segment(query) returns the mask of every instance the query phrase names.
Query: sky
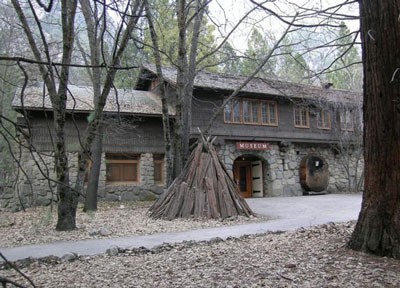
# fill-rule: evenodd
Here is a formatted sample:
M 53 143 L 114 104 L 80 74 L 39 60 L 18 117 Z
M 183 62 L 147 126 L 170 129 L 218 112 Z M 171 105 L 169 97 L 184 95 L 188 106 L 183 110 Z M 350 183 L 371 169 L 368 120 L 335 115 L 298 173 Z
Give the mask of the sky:
M 236 22 L 244 16 L 254 5 L 248 0 L 213 0 L 210 5 L 210 9 L 214 23 L 219 27 L 219 31 L 216 31 L 216 36 L 222 38 L 221 34 L 227 34 Z M 263 11 L 256 11 L 250 14 L 246 23 L 241 24 L 231 39 L 233 39 L 231 42 L 235 47 L 241 50 L 245 49 L 252 27 L 256 26 L 261 30 L 273 37 L 278 38 L 280 34 L 288 27 L 276 18 L 271 16 Z M 265 4 L 267 7 L 281 15 L 293 15 L 297 12 L 292 8 L 291 2 L 303 8 L 322 8 L 331 7 L 339 4 L 346 0 L 273 0 Z M 358 16 L 358 4 L 352 4 L 341 8 L 338 13 Z M 359 28 L 359 20 L 344 21 L 351 31 L 357 31 Z M 302 22 L 308 24 L 317 20 L 314 16 Z M 261 0 L 256 1 L 261 2 Z

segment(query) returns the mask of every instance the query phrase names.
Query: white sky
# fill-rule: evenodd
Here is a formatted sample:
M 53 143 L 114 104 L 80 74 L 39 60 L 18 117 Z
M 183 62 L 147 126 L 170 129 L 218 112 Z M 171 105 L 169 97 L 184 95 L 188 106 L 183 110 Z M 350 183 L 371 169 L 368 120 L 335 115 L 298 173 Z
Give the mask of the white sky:
M 243 50 L 247 43 L 247 40 L 253 26 L 257 26 L 266 33 L 272 34 L 278 39 L 280 34 L 287 27 L 275 17 L 272 17 L 263 11 L 252 12 L 246 23 L 240 25 L 230 42 L 238 49 Z M 215 23 L 220 27 L 221 33 L 228 33 L 233 25 L 248 11 L 255 5 L 247 0 L 215 0 L 211 2 L 210 7 Z M 305 8 L 322 8 L 331 7 L 341 3 L 345 0 L 275 0 L 265 4 L 268 7 L 280 14 L 293 15 L 295 12 L 289 3 L 294 3 L 299 6 Z M 358 15 L 358 4 L 353 4 L 341 8 L 338 12 L 343 14 Z M 351 21 L 344 21 L 351 31 L 355 31 L 359 29 L 359 20 L 353 20 Z M 317 20 L 315 18 L 309 18 L 306 23 Z M 230 23 L 226 26 L 226 20 Z M 221 37 L 218 33 L 217 37 Z

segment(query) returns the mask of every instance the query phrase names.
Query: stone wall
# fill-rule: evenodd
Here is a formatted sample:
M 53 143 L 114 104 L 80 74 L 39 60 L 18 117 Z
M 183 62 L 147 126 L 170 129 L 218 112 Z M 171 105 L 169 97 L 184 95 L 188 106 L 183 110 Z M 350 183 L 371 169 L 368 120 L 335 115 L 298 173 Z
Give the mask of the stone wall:
M 310 153 L 316 153 L 323 157 L 329 165 L 329 185 L 325 192 L 330 193 L 348 192 L 349 179 L 343 165 L 345 158 L 334 151 L 329 145 L 309 144 L 292 144 L 283 146 L 276 143 L 270 143 L 270 150 L 237 150 L 234 142 L 227 141 L 222 145 L 217 147 L 218 153 L 228 170 L 232 172 L 234 161 L 240 157 L 247 156 L 256 157 L 262 161 L 263 171 L 263 193 L 253 197 L 296 196 L 304 195 L 304 191 L 300 184 L 299 167 L 302 158 Z M 48 179 L 55 179 L 55 172 L 53 168 L 53 154 L 23 152 L 21 160 L 24 169 L 17 169 L 16 182 L 14 189 L 8 188 L 4 190 L 0 196 L 0 208 L 15 211 L 21 209 L 21 203 L 26 207 L 34 205 L 47 205 L 58 200 L 56 193 L 56 183 Z M 98 194 L 99 199 L 110 201 L 154 200 L 163 192 L 164 187 L 155 185 L 154 180 L 154 170 L 153 153 L 140 153 L 139 169 L 140 181 L 136 183 L 122 184 L 111 184 L 106 182 L 106 162 L 105 155 L 103 152 Z M 74 184 L 77 172 L 77 153 L 69 153 L 70 177 L 70 185 Z M 350 179 L 354 176 L 356 164 L 355 159 L 350 158 Z M 358 174 L 362 174 L 363 164 L 362 161 L 358 168 Z
M 274 144 L 270 144 L 270 150 L 237 150 L 234 142 L 227 142 L 218 149 L 221 158 L 229 171 L 233 170 L 234 161 L 240 157 L 249 155 L 259 158 L 263 164 L 263 177 L 264 187 L 263 197 L 284 196 L 299 196 L 305 194 L 300 182 L 299 171 L 301 159 L 310 153 L 316 153 L 323 157 L 327 162 L 329 166 L 329 185 L 326 191 L 328 193 L 337 193 L 348 192 L 348 188 L 349 178 L 344 167 L 343 162 L 347 159 L 336 153 L 334 149 L 326 145 L 310 144 L 305 145 L 299 144 L 292 144 L 285 146 Z M 349 160 L 351 169 L 350 176 L 354 178 L 354 174 L 356 163 L 356 158 L 350 158 Z M 363 160 L 358 165 L 358 176 L 361 176 L 363 168 Z
M 103 168 L 100 178 L 102 181 L 104 189 L 104 193 L 101 195 L 105 201 L 138 201 L 136 200 L 144 201 L 155 200 L 163 191 L 164 187 L 155 185 L 154 180 L 154 176 L 153 154 L 149 153 L 144 153 L 140 155 L 140 162 L 139 166 L 140 176 L 140 180 L 138 183 L 126 185 L 120 185 L 112 184 L 106 185 L 105 176 L 106 178 L 105 163 L 105 158 L 103 157 L 102 169 Z
M 24 207 L 28 207 L 38 205 L 49 205 L 58 201 L 56 190 L 56 183 L 51 179 L 56 179 L 55 175 L 53 153 L 30 153 L 26 150 L 21 156 L 22 168 L 17 168 L 18 174 L 16 178 L 14 187 L 6 189 L 0 196 L 0 208 L 5 210 L 16 211 L 20 210 Z M 106 184 L 106 164 L 105 153 L 103 153 L 100 172 L 98 196 L 100 200 L 114 201 L 147 200 L 155 200 L 163 191 L 164 187 L 155 185 L 153 173 L 154 175 L 153 155 L 150 153 L 144 153 L 140 155 L 139 172 L 140 179 L 139 183 L 118 185 L 119 184 Z M 76 152 L 68 153 L 70 176 L 70 184 L 73 188 L 75 182 L 78 169 L 78 156 Z

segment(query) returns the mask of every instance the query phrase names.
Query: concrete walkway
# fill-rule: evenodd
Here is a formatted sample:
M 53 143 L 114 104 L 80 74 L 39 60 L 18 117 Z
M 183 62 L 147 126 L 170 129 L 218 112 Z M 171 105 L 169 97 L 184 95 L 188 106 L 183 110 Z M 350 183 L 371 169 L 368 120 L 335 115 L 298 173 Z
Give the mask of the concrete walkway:
M 150 248 L 163 243 L 174 243 L 189 240 L 202 241 L 217 237 L 225 239 L 230 236 L 237 237 L 244 235 L 261 233 L 271 231 L 287 231 L 310 226 L 332 222 L 343 222 L 357 219 L 361 206 L 361 194 L 330 194 L 326 195 L 291 197 L 261 198 L 254 198 L 246 200 L 255 213 L 268 216 L 273 219 L 266 222 L 245 224 L 233 226 L 212 228 L 182 232 L 154 234 L 155 235 L 134 236 L 106 239 L 86 240 L 71 242 L 56 242 L 48 244 L 23 246 L 12 248 L 0 248 L 0 252 L 8 259 L 12 261 L 29 257 L 37 258 L 52 255 L 60 257 L 69 252 L 74 252 L 80 255 L 93 255 L 103 253 L 112 246 L 117 246 L 121 248 L 137 248 L 142 246 Z

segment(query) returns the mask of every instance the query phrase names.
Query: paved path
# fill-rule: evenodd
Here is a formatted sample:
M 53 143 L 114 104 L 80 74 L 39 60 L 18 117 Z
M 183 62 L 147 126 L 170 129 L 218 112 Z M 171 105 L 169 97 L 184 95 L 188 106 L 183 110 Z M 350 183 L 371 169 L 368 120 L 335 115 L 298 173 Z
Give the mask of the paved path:
M 93 255 L 103 253 L 112 246 L 117 246 L 121 248 L 131 248 L 143 246 L 149 248 L 167 242 L 171 243 L 192 240 L 200 241 L 218 237 L 225 239 L 230 236 L 237 237 L 243 235 L 261 233 L 271 231 L 287 231 L 296 229 L 301 227 L 305 227 L 332 222 L 343 222 L 357 219 L 361 204 L 361 194 L 329 194 L 327 195 L 294 197 L 254 198 L 247 200 L 254 212 L 260 214 L 270 216 L 272 219 L 266 222 L 245 224 L 233 226 L 212 228 L 188 231 L 184 232 L 164 233 L 152 235 L 123 237 L 108 239 L 85 240 L 72 242 L 56 242 L 49 244 L 24 246 L 12 248 L 0 248 L 0 252 L 10 260 L 15 260 L 30 257 L 42 257 L 53 255 L 60 257 L 68 252 L 74 252 L 80 255 Z

